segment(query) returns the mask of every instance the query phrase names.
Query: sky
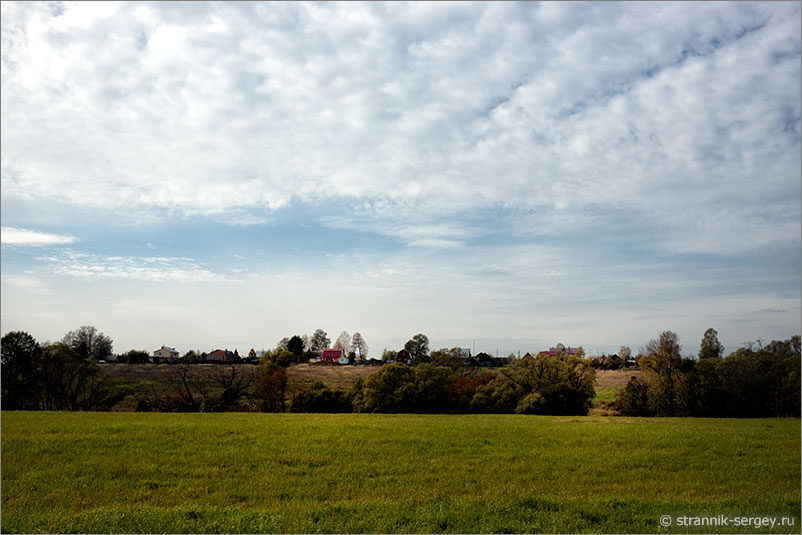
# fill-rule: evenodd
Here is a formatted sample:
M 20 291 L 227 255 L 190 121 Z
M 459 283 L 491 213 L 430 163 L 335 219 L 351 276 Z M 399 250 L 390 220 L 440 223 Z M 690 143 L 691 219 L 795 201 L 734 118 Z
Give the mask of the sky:
M 641 347 L 667 329 L 679 334 L 684 354 L 696 355 L 705 329 L 715 328 L 728 352 L 751 340 L 786 339 L 802 330 L 802 224 L 801 39 L 799 2 L 489 3 L 352 3 L 2 2 L 2 81 L 0 123 L 2 249 L 0 287 L 2 333 L 23 329 L 44 343 L 83 325 L 93 325 L 113 339 L 116 353 L 135 349 L 271 349 L 283 337 L 325 330 L 333 341 L 341 331 L 362 333 L 374 357 L 424 332 L 432 349 L 457 346 L 501 354 L 542 350 L 557 343 L 584 347 L 591 354 Z

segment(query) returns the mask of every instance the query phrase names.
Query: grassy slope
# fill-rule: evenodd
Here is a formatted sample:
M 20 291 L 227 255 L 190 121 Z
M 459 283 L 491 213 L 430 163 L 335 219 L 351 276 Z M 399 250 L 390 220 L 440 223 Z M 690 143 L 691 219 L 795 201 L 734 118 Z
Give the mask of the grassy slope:
M 657 520 L 663 514 L 794 514 L 799 534 L 800 484 L 800 419 L 749 420 L 577 418 L 475 415 L 463 416 L 235 414 L 15 413 L 2 413 L 2 532 L 526 532 L 660 532 Z

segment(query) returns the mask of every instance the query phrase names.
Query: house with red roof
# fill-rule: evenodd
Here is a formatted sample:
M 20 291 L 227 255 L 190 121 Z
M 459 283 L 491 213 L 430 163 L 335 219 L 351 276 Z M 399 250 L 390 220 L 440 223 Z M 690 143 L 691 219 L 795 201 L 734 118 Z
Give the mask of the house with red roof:
M 347 357 L 344 350 L 339 348 L 332 348 L 328 349 L 324 349 L 321 356 L 321 362 L 336 363 L 342 363 L 343 356 L 345 358 L 347 364 Z
M 235 359 L 235 354 L 227 349 L 225 350 L 217 349 L 207 354 L 204 361 L 209 362 L 233 362 Z

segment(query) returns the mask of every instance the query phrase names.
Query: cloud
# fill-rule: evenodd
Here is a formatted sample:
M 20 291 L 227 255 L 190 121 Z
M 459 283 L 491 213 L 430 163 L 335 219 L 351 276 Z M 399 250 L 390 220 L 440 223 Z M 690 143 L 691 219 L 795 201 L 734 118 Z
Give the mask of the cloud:
M 69 250 L 60 254 L 37 258 L 47 265 L 47 270 L 53 273 L 88 279 L 124 279 L 155 282 L 173 282 L 184 283 L 207 282 L 225 282 L 231 280 L 228 276 L 216 273 L 203 267 L 191 258 L 169 257 L 125 257 L 90 254 Z
M 69 3 L 58 13 L 44 5 L 3 5 L 3 192 L 27 198 L 61 198 L 67 206 L 112 212 L 134 218 L 199 216 L 230 224 L 265 225 L 274 210 L 296 202 L 314 205 L 345 198 L 386 206 L 389 212 L 410 207 L 425 220 L 399 227 L 394 217 L 376 213 L 374 225 L 411 246 L 453 246 L 463 243 L 461 236 L 421 236 L 444 209 L 459 222 L 476 211 L 501 206 L 523 212 L 573 211 L 565 226 L 542 220 L 557 233 L 594 222 L 582 213 L 619 214 L 627 210 L 634 222 L 646 220 L 666 238 L 658 246 L 674 252 L 734 252 L 749 246 L 798 245 L 800 156 L 800 66 L 799 5 L 782 3 L 711 3 L 689 10 L 681 4 L 450 4 L 441 6 L 376 4 L 231 5 L 123 3 L 103 10 Z
M 4 245 L 37 246 L 58 245 L 75 243 L 78 239 L 74 236 L 40 232 L 26 229 L 10 227 L 2 227 L 0 230 L 0 241 Z

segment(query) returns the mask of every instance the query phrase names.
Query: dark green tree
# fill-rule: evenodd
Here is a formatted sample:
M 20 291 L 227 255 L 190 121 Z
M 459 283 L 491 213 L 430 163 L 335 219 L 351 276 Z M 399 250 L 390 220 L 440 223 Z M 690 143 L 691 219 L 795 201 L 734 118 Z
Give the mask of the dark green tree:
M 701 343 L 699 355 L 699 359 L 714 358 L 721 358 L 724 351 L 724 347 L 718 339 L 716 330 L 712 328 L 708 328 L 704 334 Z
M 429 361 L 429 340 L 427 336 L 421 333 L 414 336 L 405 344 L 404 348 L 410 353 L 413 364 L 417 364 L 427 362 Z
M 123 398 L 127 392 L 112 385 L 99 374 L 99 366 L 90 358 L 84 358 L 63 342 L 44 347 L 41 368 L 41 379 L 42 389 L 40 399 L 40 408 L 44 410 L 107 410 Z
M 296 357 L 301 356 L 304 352 L 304 343 L 302 338 L 298 335 L 294 335 L 287 341 L 287 345 L 286 349 L 290 352 Z
M 287 384 L 287 370 L 272 360 L 263 360 L 257 369 L 254 387 L 251 395 L 256 401 L 261 412 L 284 412 L 285 408 Z
M 30 334 L 20 331 L 11 331 L 1 338 L 0 361 L 2 396 L 2 410 L 34 410 L 38 407 L 40 386 L 40 369 L 42 354 L 42 348 Z
M 658 338 L 650 341 L 642 352 L 646 355 L 639 360 L 639 365 L 647 374 L 650 392 L 650 407 L 659 416 L 680 416 L 685 414 L 686 408 L 686 399 L 685 376 L 683 372 L 683 360 L 680 353 L 681 349 L 678 336 L 673 331 L 663 331 Z
M 409 409 L 422 413 L 443 413 L 450 412 L 453 407 L 454 395 L 453 388 L 456 378 L 450 367 L 438 366 L 432 363 L 424 363 L 414 368 L 414 376 L 413 380 L 414 390 L 414 405 Z
M 104 358 L 112 353 L 113 345 L 112 339 L 100 332 L 93 326 L 83 326 L 78 329 L 69 332 L 63 337 L 62 342 L 70 347 L 82 358 L 88 358 L 96 361 Z
M 149 355 L 147 351 L 141 350 L 131 350 L 121 356 L 116 360 L 121 363 L 134 364 L 150 363 Z
M 354 401 L 354 409 L 358 412 L 393 413 L 408 412 L 414 412 L 415 406 L 415 396 L 414 373 L 412 369 L 402 364 L 395 363 L 383 366 L 378 370 L 367 377 L 361 386 L 361 391 Z
M 654 415 L 649 403 L 649 386 L 647 382 L 638 378 L 633 376 L 624 388 L 619 393 L 614 407 L 623 415 L 628 416 L 650 416 Z

